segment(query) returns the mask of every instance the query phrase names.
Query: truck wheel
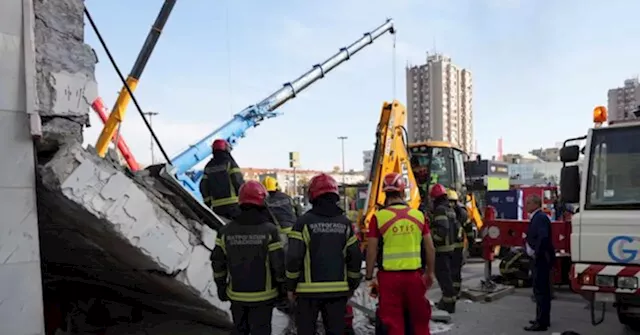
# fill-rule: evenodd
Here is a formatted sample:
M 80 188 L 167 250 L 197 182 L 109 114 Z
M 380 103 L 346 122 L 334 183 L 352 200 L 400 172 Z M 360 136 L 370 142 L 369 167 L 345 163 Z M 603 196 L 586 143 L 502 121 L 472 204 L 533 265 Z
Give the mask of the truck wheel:
M 617 312 L 618 318 L 620 323 L 627 326 L 630 329 L 634 331 L 640 331 L 640 315 L 633 315 L 629 314 L 624 311 L 623 311 L 621 307 L 617 307 Z

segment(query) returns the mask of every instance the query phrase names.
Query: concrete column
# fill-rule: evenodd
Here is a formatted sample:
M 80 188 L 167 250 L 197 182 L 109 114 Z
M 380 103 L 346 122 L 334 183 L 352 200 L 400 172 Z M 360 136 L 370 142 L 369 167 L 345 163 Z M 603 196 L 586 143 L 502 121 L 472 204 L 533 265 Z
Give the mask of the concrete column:
M 31 83 L 35 78 L 35 67 L 32 54 L 29 62 L 25 56 L 25 37 L 33 34 L 33 24 L 27 21 L 28 30 L 26 36 L 23 30 L 23 0 L 2 0 L 0 5 L 0 194 L 0 332 L 4 335 L 23 335 L 44 334 L 42 292 L 35 185 L 35 166 L 33 142 L 30 133 L 28 109 L 33 110 L 36 104 L 33 92 L 27 89 L 25 70 L 29 75 Z M 32 42 L 27 39 L 27 47 Z

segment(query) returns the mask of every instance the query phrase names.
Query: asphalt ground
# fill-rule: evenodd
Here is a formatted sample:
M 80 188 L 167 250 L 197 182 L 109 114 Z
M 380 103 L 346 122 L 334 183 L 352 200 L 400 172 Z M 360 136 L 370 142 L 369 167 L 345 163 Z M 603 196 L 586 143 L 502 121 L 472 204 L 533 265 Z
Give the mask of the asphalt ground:
M 464 299 L 458 302 L 456 313 L 452 315 L 451 323 L 445 324 L 432 322 L 432 334 L 463 335 L 516 335 L 533 334 L 522 330 L 535 315 L 535 304 L 531 299 L 532 289 L 517 289 L 514 293 L 492 302 L 473 302 Z M 610 306 L 605 308 L 605 321 L 597 326 L 592 326 L 590 320 L 590 313 L 586 301 L 566 288 L 559 288 L 555 290 L 556 298 L 552 302 L 552 322 L 550 330 L 539 334 L 560 334 L 565 331 L 571 330 L 581 335 L 621 335 L 640 334 L 627 329 L 619 323 L 614 309 Z M 463 286 L 472 287 L 478 285 L 483 276 L 484 263 L 471 260 L 463 269 Z M 361 335 L 374 335 L 373 327 L 363 313 L 356 311 L 354 323 L 356 334 Z M 274 334 L 281 335 L 288 322 L 288 318 L 277 311 L 274 317 Z M 364 286 L 353 298 L 360 303 L 371 308 L 375 305 L 375 301 L 367 297 Z M 441 293 L 436 283 L 428 293 L 428 297 L 432 302 L 439 300 Z M 497 273 L 497 262 L 494 266 L 494 273 Z

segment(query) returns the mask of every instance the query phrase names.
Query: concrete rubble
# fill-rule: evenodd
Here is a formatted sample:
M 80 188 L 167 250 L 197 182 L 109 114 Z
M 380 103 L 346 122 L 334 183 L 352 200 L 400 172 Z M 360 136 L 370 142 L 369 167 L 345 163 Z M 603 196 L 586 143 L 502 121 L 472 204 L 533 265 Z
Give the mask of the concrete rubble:
M 198 218 L 180 204 L 158 181 L 143 172 L 135 176 L 111 160 L 98 158 L 93 151 L 82 148 L 82 131 L 89 123 L 90 104 L 98 95 L 94 72 L 97 60 L 92 48 L 84 43 L 84 0 L 34 0 L 37 95 L 36 108 L 42 118 L 43 136 L 36 144 L 38 165 L 38 209 L 44 288 L 45 314 L 63 312 L 66 325 L 59 325 L 59 334 L 84 334 L 100 329 L 108 329 L 107 334 L 225 334 L 230 326 L 228 304 L 218 301 L 209 258 L 215 239 L 215 231 L 197 222 Z
M 68 277 L 64 280 L 75 280 L 65 274 L 65 265 L 70 265 L 83 275 L 78 278 L 86 281 L 86 275 L 98 277 L 96 285 L 118 287 L 133 290 L 150 306 L 170 314 L 177 308 L 194 318 L 221 327 L 228 327 L 227 305 L 218 300 L 209 259 L 215 240 L 215 232 L 179 211 L 148 181 L 153 179 L 127 175 L 124 170 L 86 150 L 79 143 L 72 143 L 61 147 L 50 160 L 37 168 L 40 176 L 38 195 L 41 224 L 42 251 L 48 277 Z

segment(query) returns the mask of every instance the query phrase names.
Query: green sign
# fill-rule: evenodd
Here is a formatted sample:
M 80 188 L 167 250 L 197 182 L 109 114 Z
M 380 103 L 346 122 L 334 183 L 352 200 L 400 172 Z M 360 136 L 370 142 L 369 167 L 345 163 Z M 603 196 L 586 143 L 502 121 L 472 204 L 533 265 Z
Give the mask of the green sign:
M 502 177 L 488 176 L 487 179 L 487 190 L 490 191 L 494 191 L 509 190 L 510 186 L 510 181 L 508 177 Z

